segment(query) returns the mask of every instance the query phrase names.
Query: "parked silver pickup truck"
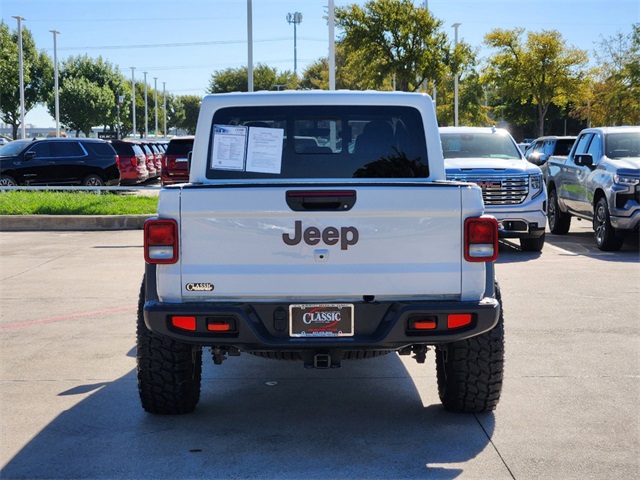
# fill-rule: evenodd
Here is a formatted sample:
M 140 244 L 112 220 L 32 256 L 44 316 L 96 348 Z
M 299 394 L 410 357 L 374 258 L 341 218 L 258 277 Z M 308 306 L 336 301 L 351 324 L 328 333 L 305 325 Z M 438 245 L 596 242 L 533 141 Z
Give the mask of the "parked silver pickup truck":
M 572 216 L 592 221 L 597 247 L 605 252 L 619 250 L 623 243 L 625 233 L 638 229 L 640 221 L 640 126 L 634 127 L 613 127 L 585 129 L 581 132 L 568 157 L 550 156 L 546 177 L 549 200 L 548 217 L 550 231 L 555 234 L 567 234 Z

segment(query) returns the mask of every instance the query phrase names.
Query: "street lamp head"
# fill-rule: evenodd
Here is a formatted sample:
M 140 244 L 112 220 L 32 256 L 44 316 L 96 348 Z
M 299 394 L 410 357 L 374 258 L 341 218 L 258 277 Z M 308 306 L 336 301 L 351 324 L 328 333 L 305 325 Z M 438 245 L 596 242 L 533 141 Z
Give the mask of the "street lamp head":
M 303 18 L 302 13 L 298 12 L 293 12 L 295 13 L 288 13 L 286 18 L 288 23 L 293 24 L 300 24 Z
M 460 24 L 462 23 L 455 23 L 451 26 L 455 28 L 456 28 L 462 25 Z

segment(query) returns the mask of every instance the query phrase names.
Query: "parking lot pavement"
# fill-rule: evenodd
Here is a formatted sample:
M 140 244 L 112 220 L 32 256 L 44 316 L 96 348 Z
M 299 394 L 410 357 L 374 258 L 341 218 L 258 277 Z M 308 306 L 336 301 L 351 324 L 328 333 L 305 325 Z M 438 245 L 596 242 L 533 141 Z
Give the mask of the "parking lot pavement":
M 597 251 L 591 233 L 578 223 L 567 237 L 549 235 L 542 254 L 520 252 L 512 243 L 503 242 L 497 267 L 504 302 L 506 333 L 506 375 L 501 403 L 493 414 L 463 415 L 444 412 L 437 399 L 433 352 L 429 352 L 425 366 L 394 354 L 374 359 L 347 363 L 337 370 L 304 370 L 300 364 L 259 359 L 244 354 L 217 367 L 205 357 L 201 403 L 194 414 L 172 417 L 148 416 L 139 407 L 135 375 L 135 308 L 143 268 L 140 230 L 91 232 L 0 232 L 0 408 L 0 478 L 355 478 L 600 479 L 640 477 L 640 379 L 640 264 L 636 242 L 612 254 Z

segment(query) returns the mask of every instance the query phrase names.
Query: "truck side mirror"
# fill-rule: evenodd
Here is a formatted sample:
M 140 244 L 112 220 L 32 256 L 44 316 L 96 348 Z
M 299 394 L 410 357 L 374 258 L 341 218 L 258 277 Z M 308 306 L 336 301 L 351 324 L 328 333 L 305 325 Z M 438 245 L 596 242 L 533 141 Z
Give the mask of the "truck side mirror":
M 591 168 L 593 167 L 593 159 L 591 154 L 585 153 L 583 154 L 579 154 L 575 155 L 575 164 L 579 166 L 585 166 Z
M 29 151 L 24 154 L 23 159 L 25 161 L 27 161 L 36 157 L 36 152 L 34 151 Z
M 190 173 L 191 164 L 192 158 L 192 151 L 189 151 L 188 154 L 187 158 L 188 158 L 187 162 L 188 172 Z

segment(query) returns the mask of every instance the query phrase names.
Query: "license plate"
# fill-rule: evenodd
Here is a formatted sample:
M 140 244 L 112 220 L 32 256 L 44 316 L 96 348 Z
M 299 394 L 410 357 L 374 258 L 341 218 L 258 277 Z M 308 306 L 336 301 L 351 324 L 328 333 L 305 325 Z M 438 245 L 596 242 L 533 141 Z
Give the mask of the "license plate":
M 297 305 L 290 305 L 290 312 L 289 319 L 290 327 L 289 331 L 291 337 L 336 337 L 353 336 L 354 325 L 353 304 L 299 304 Z

